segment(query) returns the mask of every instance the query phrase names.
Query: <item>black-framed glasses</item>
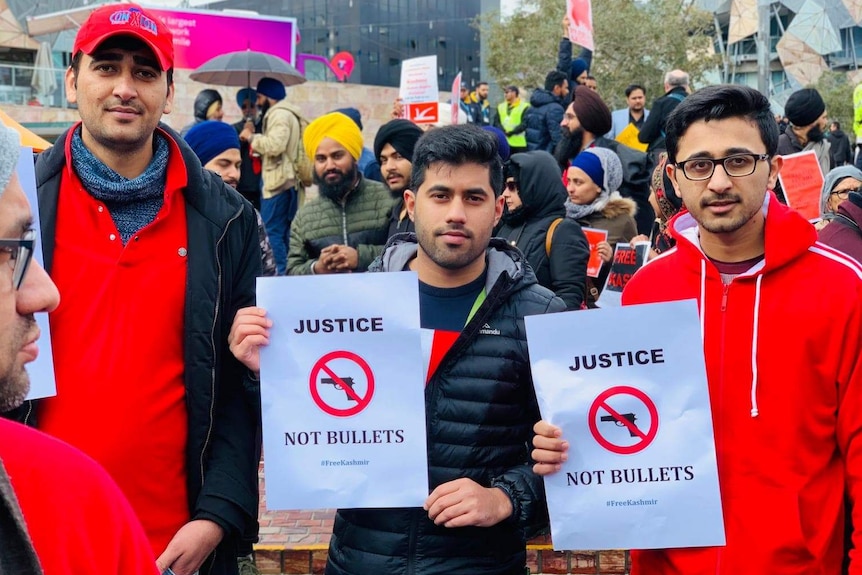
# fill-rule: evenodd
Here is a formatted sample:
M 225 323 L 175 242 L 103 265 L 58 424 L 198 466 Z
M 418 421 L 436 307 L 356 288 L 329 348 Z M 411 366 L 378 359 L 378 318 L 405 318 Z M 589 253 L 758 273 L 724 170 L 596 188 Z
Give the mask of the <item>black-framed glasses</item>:
M 838 195 L 839 199 L 844 200 L 848 199 L 851 192 L 862 193 L 862 187 L 853 188 L 842 190 L 835 190 L 830 192 L 830 196 L 833 195 Z
M 36 231 L 32 229 L 26 231 L 20 239 L 0 239 L 0 253 L 9 253 L 9 264 L 13 271 L 13 285 L 16 290 L 20 289 L 33 256 L 36 235 Z
M 758 161 L 767 160 L 771 157 L 767 154 L 742 153 L 730 155 L 722 158 L 694 158 L 673 164 L 682 170 L 686 178 L 692 181 L 701 181 L 710 179 L 713 175 L 716 165 L 720 164 L 729 177 L 742 177 L 750 175 L 754 172 Z

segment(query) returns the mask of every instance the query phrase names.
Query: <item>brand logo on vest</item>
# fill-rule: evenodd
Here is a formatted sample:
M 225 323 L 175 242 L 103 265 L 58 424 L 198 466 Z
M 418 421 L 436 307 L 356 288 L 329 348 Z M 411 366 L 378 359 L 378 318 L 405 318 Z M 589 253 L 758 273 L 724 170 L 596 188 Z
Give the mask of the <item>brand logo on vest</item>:
M 500 335 L 501 333 L 499 329 L 495 329 L 491 327 L 487 322 L 479 331 L 480 334 L 487 335 Z

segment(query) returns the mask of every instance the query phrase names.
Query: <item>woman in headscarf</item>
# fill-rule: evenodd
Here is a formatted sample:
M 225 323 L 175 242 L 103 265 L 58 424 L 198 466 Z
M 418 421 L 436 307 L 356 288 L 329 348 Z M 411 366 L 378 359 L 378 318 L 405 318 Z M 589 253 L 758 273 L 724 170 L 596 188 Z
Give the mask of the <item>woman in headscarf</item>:
M 208 120 L 214 120 L 221 121 L 224 115 L 223 110 L 223 101 L 219 92 L 213 89 L 203 89 L 195 98 L 193 111 L 194 117 L 193 122 L 184 127 L 179 134 L 184 138 L 189 129 L 195 125 Z
M 672 236 L 668 228 L 668 221 L 678 213 L 685 210 L 681 199 L 676 193 L 671 181 L 666 172 L 667 158 L 667 152 L 662 152 L 659 156 L 658 163 L 653 172 L 650 184 L 650 190 L 649 201 L 655 212 L 656 217 L 650 237 L 641 234 L 631 239 L 632 244 L 643 241 L 650 243 L 649 259 L 653 258 L 675 246 L 676 241 Z
M 815 225 L 819 231 L 824 228 L 835 218 L 839 204 L 848 199 L 850 191 L 860 191 L 862 187 L 862 172 L 854 166 L 841 166 L 831 170 L 826 174 L 821 192 L 820 209 L 821 220 Z
M 618 189 L 622 182 L 622 166 L 618 157 L 612 150 L 594 147 L 585 149 L 572 160 L 566 174 L 567 190 L 569 198 L 565 203 L 567 217 L 575 220 L 584 228 L 602 229 L 608 232 L 608 240 L 598 243 L 598 251 L 604 263 L 597 279 L 588 278 L 586 299 L 588 307 L 594 307 L 610 269 L 610 265 L 617 242 L 630 242 L 637 234 L 636 224 L 634 218 L 637 208 L 635 202 L 620 195 Z

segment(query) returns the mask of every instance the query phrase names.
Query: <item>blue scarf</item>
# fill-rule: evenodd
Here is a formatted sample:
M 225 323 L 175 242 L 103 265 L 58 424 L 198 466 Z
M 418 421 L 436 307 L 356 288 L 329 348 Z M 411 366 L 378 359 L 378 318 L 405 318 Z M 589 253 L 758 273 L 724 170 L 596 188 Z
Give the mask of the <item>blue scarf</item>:
M 157 132 L 154 135 L 155 148 L 152 160 L 145 171 L 138 177 L 130 180 L 120 175 L 96 158 L 84 144 L 81 137 L 80 128 L 72 134 L 71 150 L 72 154 L 72 166 L 89 194 L 106 205 L 119 232 L 124 246 L 141 229 L 152 222 L 163 205 L 169 150 L 169 145 L 165 138 Z

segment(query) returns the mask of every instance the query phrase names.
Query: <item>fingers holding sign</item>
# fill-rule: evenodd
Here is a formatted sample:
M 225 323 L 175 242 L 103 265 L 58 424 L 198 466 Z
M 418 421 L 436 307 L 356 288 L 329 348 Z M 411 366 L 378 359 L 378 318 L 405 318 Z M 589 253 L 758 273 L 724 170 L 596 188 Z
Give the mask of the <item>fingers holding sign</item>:
M 269 338 L 272 321 L 266 317 L 266 310 L 259 307 L 251 306 L 238 310 L 235 317 L 228 336 L 229 349 L 238 360 L 255 373 L 260 373 L 260 347 L 269 344 Z
M 468 478 L 461 478 L 440 485 L 429 495 L 423 507 L 428 511 L 429 518 L 437 525 L 441 525 L 449 528 L 471 526 L 490 527 L 508 518 L 513 512 L 513 505 L 508 495 L 500 488 L 485 488 Z
M 567 460 L 569 446 L 568 442 L 562 439 L 562 429 L 543 420 L 534 424 L 534 434 L 533 443 L 534 449 L 531 454 L 532 458 L 536 462 L 533 467 L 534 472 L 539 475 L 547 475 L 561 470 L 561 464 Z

